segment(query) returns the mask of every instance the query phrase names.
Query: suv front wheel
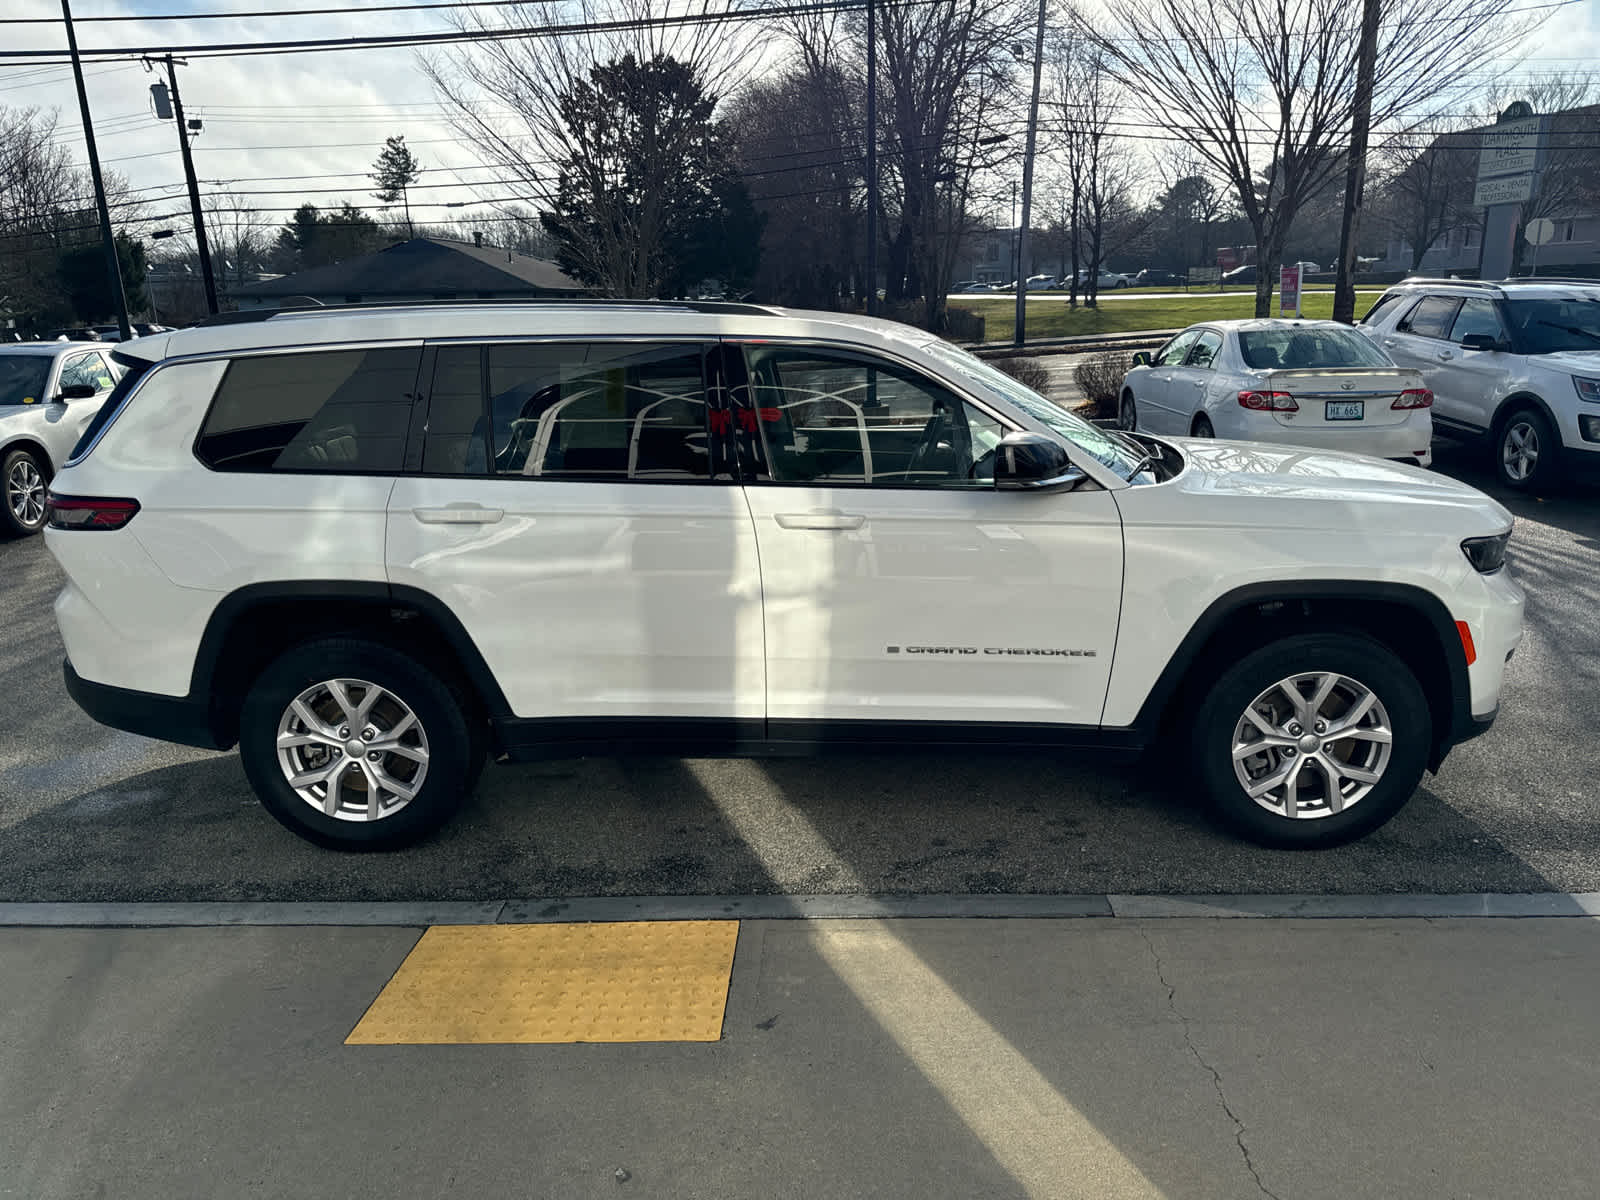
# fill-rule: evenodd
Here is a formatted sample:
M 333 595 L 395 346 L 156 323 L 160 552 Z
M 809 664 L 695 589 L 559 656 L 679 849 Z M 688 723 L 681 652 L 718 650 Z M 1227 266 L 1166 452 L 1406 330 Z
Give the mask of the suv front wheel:
M 1243 835 L 1264 845 L 1288 848 L 1322 848 L 1357 839 L 1389 820 L 1412 795 L 1425 769 L 1432 738 L 1432 721 L 1424 693 L 1410 669 L 1393 652 L 1357 632 L 1295 635 L 1249 653 L 1220 676 L 1203 699 L 1192 748 L 1196 770 L 1223 819 Z
M 1498 476 L 1503 484 L 1520 490 L 1537 491 L 1548 487 L 1555 482 L 1561 445 L 1557 434 L 1543 414 L 1531 407 L 1512 412 L 1500 425 L 1495 440 L 1495 463 Z
M 462 804 L 483 762 L 483 738 L 473 731 L 468 700 L 446 680 L 386 645 L 341 637 L 304 644 L 285 653 L 264 671 L 246 695 L 240 716 L 240 752 L 246 774 L 263 805 L 282 824 L 316 844 L 332 848 L 359 850 L 391 849 L 417 842 L 442 826 Z

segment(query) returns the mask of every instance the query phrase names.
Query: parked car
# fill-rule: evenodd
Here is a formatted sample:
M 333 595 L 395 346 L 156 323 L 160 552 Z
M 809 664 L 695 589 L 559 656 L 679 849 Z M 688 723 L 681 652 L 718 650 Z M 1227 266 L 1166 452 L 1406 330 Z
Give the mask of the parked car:
M 983 290 L 987 290 L 987 285 L 982 284 L 976 280 L 967 280 L 954 283 L 952 286 L 952 294 L 972 292 Z
M 1418 368 L 1435 394 L 1434 419 L 1443 431 L 1490 441 L 1500 482 L 1520 490 L 1541 490 L 1557 482 L 1565 470 L 1592 476 L 1600 472 L 1600 281 L 1508 281 L 1504 283 L 1411 279 L 1388 289 L 1362 320 L 1359 327 L 1399 363 Z
M 1056 276 L 1048 274 L 1030 275 L 1026 281 L 1026 290 L 1044 290 L 1056 288 L 1060 286 Z
M 1139 354 L 1124 380 L 1118 414 L 1122 428 L 1163 434 L 1214 437 L 1341 450 L 1427 466 L 1431 464 L 1431 395 L 1419 370 L 1397 367 L 1371 340 L 1347 326 L 1330 321 L 1251 319 L 1215 321 L 1189 327 L 1152 355 Z
M 1302 273 L 1302 277 L 1314 274 L 1321 273 L 1322 269 L 1317 263 L 1307 260 L 1301 260 L 1297 262 L 1285 264 L 1284 265 L 1292 267 L 1299 267 Z
M 104 351 L 69 342 L 38 342 L 0 345 L 0 482 L 4 503 L 0 511 L 0 530 L 16 537 L 37 532 L 44 525 L 46 488 L 111 391 L 122 370 Z
M 1225 272 L 1221 276 L 1221 284 L 1254 285 L 1257 281 L 1257 268 L 1255 264 L 1246 264 Z
M 102 340 L 99 331 L 91 327 L 68 327 L 53 330 L 46 335 L 45 340 L 50 341 L 97 341 Z
M 1188 283 L 1186 274 L 1159 268 L 1145 268 L 1138 272 L 1134 281 L 1136 286 L 1180 286 Z
M 1097 273 L 1096 291 L 1103 291 L 1127 287 L 1133 285 L 1130 276 L 1112 272 L 1103 268 Z M 1078 271 L 1079 287 L 1085 287 L 1090 279 L 1090 272 L 1086 269 Z
M 239 752 L 256 795 L 285 826 L 322 845 L 365 849 L 414 842 L 460 807 L 490 753 L 521 759 L 588 753 L 748 754 L 896 746 L 1188 745 L 1176 776 L 1246 835 L 1274 845 L 1327 846 L 1375 829 L 1408 799 L 1424 771 L 1495 718 L 1507 657 L 1520 641 L 1523 594 L 1502 566 L 1511 514 L 1465 484 L 1360 456 L 1118 433 L 1083 421 L 976 357 L 907 324 L 736 305 L 547 303 L 291 311 L 140 339 L 121 347 L 134 378 L 52 483 L 47 540 L 67 579 L 57 603 L 70 695 L 97 720 L 138 733 Z

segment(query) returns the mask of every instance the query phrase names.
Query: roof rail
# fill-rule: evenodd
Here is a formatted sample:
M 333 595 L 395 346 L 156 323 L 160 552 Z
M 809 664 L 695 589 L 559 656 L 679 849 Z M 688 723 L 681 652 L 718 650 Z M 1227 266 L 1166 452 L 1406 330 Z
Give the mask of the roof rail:
M 1501 281 L 1490 281 L 1421 276 L 1411 276 L 1400 280 L 1398 284 L 1418 284 L 1448 286 L 1473 287 L 1489 290 L 1499 290 L 1501 286 Z
M 302 305 L 246 310 L 216 314 L 196 323 L 200 327 L 205 327 L 258 322 L 281 317 L 316 316 L 396 309 L 495 307 L 527 305 L 580 306 L 653 309 L 732 315 L 771 315 L 774 311 L 767 306 L 731 301 L 668 300 L 640 300 L 587 297 L 502 297 L 447 300 L 386 301 L 330 305 Z
M 1577 284 L 1600 287 L 1600 277 L 1574 277 L 1529 275 L 1506 280 L 1507 283 L 1544 283 Z

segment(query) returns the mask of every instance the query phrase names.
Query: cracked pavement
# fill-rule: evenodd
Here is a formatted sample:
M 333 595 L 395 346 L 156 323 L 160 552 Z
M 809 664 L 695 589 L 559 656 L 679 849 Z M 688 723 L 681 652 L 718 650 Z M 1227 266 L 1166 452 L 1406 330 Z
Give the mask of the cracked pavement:
M 1257 1193 L 1292 1200 L 1539 1196 L 1543 1200 L 1591 1200 L 1600 1114 L 1599 924 L 1592 920 L 1099 920 L 745 921 L 740 928 L 720 1041 L 618 1045 L 343 1046 L 344 1038 L 417 940 L 417 929 L 279 928 L 0 930 L 0 1195 L 42 1200 L 111 1193 L 123 1200 L 206 1200 L 219 1195 L 614 1197 L 926 1200 L 930 1197 L 1234 1200 Z

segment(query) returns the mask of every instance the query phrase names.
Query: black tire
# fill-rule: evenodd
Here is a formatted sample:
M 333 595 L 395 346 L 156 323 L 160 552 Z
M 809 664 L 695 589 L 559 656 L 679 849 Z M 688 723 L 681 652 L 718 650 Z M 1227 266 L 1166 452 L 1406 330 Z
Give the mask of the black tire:
M 45 521 L 42 493 L 27 484 L 36 478 L 40 489 L 48 483 L 49 468 L 28 450 L 19 448 L 0 455 L 0 530 L 14 537 L 33 535 L 43 528 Z M 25 511 L 18 513 L 19 506 Z
M 1214 427 L 1208 418 L 1203 412 L 1194 418 L 1191 436 L 1198 438 L 1216 438 Z
M 454 815 L 467 798 L 483 765 L 486 734 L 467 695 L 459 686 L 387 645 L 351 638 L 332 638 L 295 646 L 267 667 L 248 691 L 241 709 L 239 747 L 245 772 L 264 807 L 286 827 L 319 846 L 347 850 L 388 850 L 410 845 L 434 833 Z M 409 708 L 424 732 L 429 759 L 416 796 L 373 820 L 343 819 L 326 814 L 292 787 L 279 762 L 277 744 L 279 726 L 291 704 L 311 687 L 333 680 L 360 680 L 382 688 Z M 389 773 L 411 771 L 403 760 L 385 758 L 381 764 Z M 364 769 L 351 796 L 366 795 L 369 785 Z M 341 750 L 342 761 L 349 764 L 353 759 Z
M 1118 415 L 1118 428 L 1125 431 L 1132 432 L 1137 431 L 1137 406 L 1135 397 L 1131 390 L 1123 391 L 1119 406 Z
M 1503 418 L 1496 429 L 1494 440 L 1494 465 L 1497 477 L 1503 485 L 1517 490 L 1537 493 L 1549 489 L 1559 481 L 1560 437 L 1542 412 L 1534 408 L 1519 408 Z M 1524 455 L 1530 448 L 1536 459 L 1529 465 Z M 1512 463 L 1521 463 L 1524 474 Z
M 1426 767 L 1433 739 L 1431 714 L 1422 688 L 1408 667 L 1389 649 L 1357 632 L 1294 635 L 1251 652 L 1221 674 L 1192 710 L 1198 713 L 1191 734 L 1191 760 L 1203 788 L 1223 821 L 1245 838 L 1263 845 L 1294 850 L 1334 847 L 1361 837 L 1387 822 L 1411 797 Z M 1310 765 L 1311 759 L 1282 757 L 1262 762 L 1261 779 L 1287 771 L 1307 790 L 1294 818 L 1266 808 L 1248 795 L 1234 768 L 1234 732 L 1254 702 L 1281 680 L 1312 673 L 1335 673 L 1370 689 L 1387 715 L 1392 742 L 1376 783 L 1341 811 L 1315 814 L 1320 792 L 1321 807 L 1329 810 L 1327 777 L 1320 767 L 1294 768 L 1295 761 Z M 1348 761 L 1366 753 L 1377 743 L 1351 739 L 1334 743 L 1336 754 Z M 1341 684 L 1328 702 L 1337 705 L 1345 691 Z M 1247 774 L 1253 760 L 1245 759 Z

